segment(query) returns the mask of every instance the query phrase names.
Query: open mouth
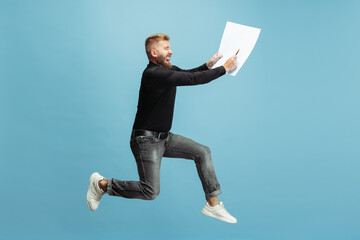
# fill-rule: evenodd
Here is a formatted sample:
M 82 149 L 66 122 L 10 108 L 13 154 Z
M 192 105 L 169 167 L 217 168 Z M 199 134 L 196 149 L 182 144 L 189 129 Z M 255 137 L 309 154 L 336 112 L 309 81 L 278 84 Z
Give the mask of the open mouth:
M 168 56 L 164 59 L 167 61 L 170 61 L 170 56 Z

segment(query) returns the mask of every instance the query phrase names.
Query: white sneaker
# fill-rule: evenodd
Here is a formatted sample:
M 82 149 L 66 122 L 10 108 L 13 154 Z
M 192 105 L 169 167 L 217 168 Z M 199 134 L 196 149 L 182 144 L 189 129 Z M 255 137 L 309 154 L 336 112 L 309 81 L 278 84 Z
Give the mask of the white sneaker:
M 105 192 L 101 189 L 100 188 L 98 184 L 98 182 L 105 178 L 98 173 L 99 172 L 94 172 L 90 177 L 88 190 L 87 195 L 87 204 L 89 208 L 89 209 L 93 211 L 97 209 L 100 202 L 101 198 Z
M 237 219 L 230 215 L 224 207 L 223 202 L 221 202 L 218 204 L 212 207 L 206 201 L 206 204 L 202 210 L 200 211 L 204 214 L 208 216 L 213 217 L 226 222 L 231 223 L 237 223 Z

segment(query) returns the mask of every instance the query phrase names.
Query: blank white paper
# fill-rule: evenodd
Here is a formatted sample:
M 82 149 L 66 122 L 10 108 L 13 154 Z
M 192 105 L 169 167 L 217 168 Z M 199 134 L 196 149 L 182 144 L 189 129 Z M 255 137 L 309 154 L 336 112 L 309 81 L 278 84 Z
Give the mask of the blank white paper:
M 224 64 L 228 58 L 236 54 L 237 50 L 240 49 L 237 55 L 237 67 L 233 70 L 226 73 L 235 76 L 240 69 L 243 65 L 252 51 L 256 43 L 261 30 L 262 29 L 247 26 L 238 24 L 237 23 L 227 22 L 225 28 L 220 45 L 218 52 L 218 54 L 224 56 L 212 67 L 214 68 L 220 66 Z

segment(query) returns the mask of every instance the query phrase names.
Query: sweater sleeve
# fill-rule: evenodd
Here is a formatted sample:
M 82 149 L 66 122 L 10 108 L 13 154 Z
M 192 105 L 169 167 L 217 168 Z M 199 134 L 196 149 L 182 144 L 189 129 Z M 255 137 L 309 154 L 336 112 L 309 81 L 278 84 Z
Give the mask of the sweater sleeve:
M 176 71 L 189 72 L 194 72 L 208 70 L 208 66 L 207 68 L 206 63 L 204 63 L 204 64 L 198 67 L 191 69 L 185 70 L 178 67 L 174 65 L 173 64 L 173 68 L 172 69 Z
M 225 68 L 222 66 L 216 68 L 200 71 L 193 72 L 183 71 L 176 71 L 162 67 L 158 68 L 151 73 L 151 77 L 155 82 L 157 84 L 161 86 L 183 86 L 203 84 L 207 83 L 225 74 L 226 72 Z

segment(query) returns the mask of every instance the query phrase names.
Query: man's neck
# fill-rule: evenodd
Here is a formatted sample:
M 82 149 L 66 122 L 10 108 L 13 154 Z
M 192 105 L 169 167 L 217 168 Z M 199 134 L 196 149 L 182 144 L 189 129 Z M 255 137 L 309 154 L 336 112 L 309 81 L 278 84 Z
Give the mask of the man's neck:
M 150 60 L 149 61 L 156 65 L 160 65 L 158 64 L 157 64 L 155 60 L 152 59 Z

